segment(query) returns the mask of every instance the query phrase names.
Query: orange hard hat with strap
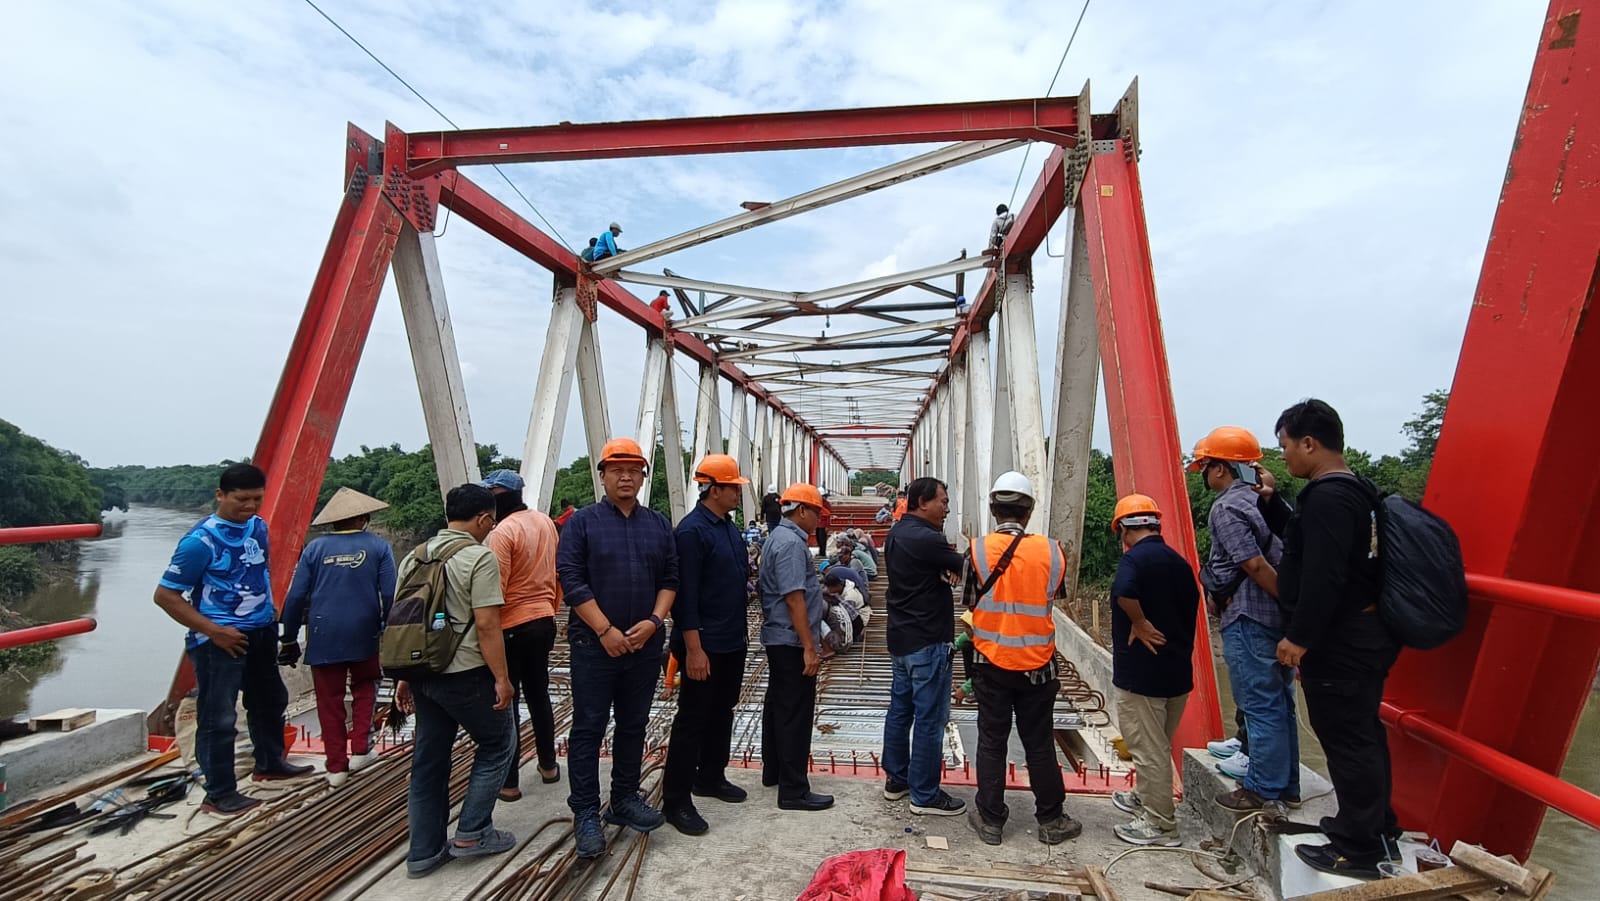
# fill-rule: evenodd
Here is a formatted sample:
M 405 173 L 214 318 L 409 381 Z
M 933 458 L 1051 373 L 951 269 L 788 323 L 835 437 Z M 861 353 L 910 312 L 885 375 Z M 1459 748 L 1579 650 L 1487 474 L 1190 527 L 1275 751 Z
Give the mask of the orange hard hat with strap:
M 809 484 L 796 482 L 786 488 L 780 497 L 780 503 L 799 503 L 807 505 L 821 511 L 824 505 L 821 494 L 817 488 Z
M 1127 495 L 1118 501 L 1115 507 L 1111 527 L 1113 534 L 1117 532 L 1124 519 L 1131 516 L 1138 516 L 1143 520 L 1148 518 L 1158 522 L 1161 514 L 1156 502 L 1150 496 L 1135 493 Z M 1141 521 L 1130 525 L 1149 525 L 1149 522 Z
M 732 456 L 724 454 L 708 454 L 700 462 L 694 473 L 694 482 L 713 485 L 748 485 L 750 480 L 741 477 L 737 462 Z
M 1213 430 L 1196 443 L 1192 456 L 1192 460 L 1185 469 L 1190 472 L 1199 472 L 1207 459 L 1242 463 L 1258 461 L 1263 457 L 1260 443 L 1249 430 L 1234 426 L 1222 426 Z
M 1056 541 L 1038 534 L 1022 536 L 1006 567 L 993 579 L 989 591 L 980 596 L 972 613 L 971 626 L 975 648 L 994 665 L 1008 671 L 1027 672 L 1043 667 L 1052 659 L 1055 649 L 1055 624 L 1052 613 L 1053 600 L 1065 578 L 1065 556 Z M 975 573 L 981 583 L 991 583 L 991 568 L 998 565 L 1017 535 L 997 531 L 972 542 L 968 553 Z
M 648 466 L 648 461 L 638 443 L 628 438 L 612 438 L 603 447 L 598 465 L 602 467 L 611 462 L 634 462 Z

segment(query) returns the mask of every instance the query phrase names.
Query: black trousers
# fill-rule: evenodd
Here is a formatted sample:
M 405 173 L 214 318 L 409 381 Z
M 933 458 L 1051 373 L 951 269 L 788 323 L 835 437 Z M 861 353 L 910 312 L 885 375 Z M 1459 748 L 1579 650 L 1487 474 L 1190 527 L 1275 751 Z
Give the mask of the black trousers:
M 1336 623 L 1323 643 L 1305 655 L 1301 668 L 1302 687 L 1311 725 L 1323 747 L 1338 803 L 1337 815 L 1323 820 L 1323 830 L 1339 853 L 1358 862 L 1384 859 L 1385 838 L 1397 836 L 1400 830 L 1391 803 L 1392 777 L 1389 748 L 1378 712 L 1387 675 L 1400 649 L 1375 613 L 1365 613 Z
M 678 707 L 672 724 L 664 771 L 663 799 L 669 805 L 687 800 L 693 787 L 716 787 L 725 781 L 730 756 L 734 711 L 743 681 L 746 651 L 742 648 L 730 653 L 706 653 L 711 671 L 706 681 L 688 678 L 686 661 L 680 661 L 684 678 L 677 691 Z
M 1060 683 L 1054 678 L 1035 686 L 1024 672 L 1006 670 L 979 660 L 971 668 L 978 708 L 977 792 L 974 804 L 987 824 L 1004 825 L 1010 812 L 1004 800 L 1007 769 L 1007 751 L 1013 718 L 1025 753 L 1030 788 L 1035 798 L 1037 821 L 1051 822 L 1062 814 L 1065 795 L 1064 785 L 1053 739 L 1053 710 Z
M 1242 709 L 1236 708 L 1235 722 L 1236 722 L 1236 737 L 1240 744 L 1240 752 L 1248 756 L 1248 733 L 1244 713 Z
M 804 656 L 801 648 L 788 646 L 765 646 L 768 662 L 768 683 L 764 701 L 762 740 L 763 784 L 778 786 L 780 799 L 796 799 L 810 792 L 808 773 L 811 738 L 813 732 L 816 688 L 816 676 L 803 676 Z
M 820 527 L 816 529 L 815 534 L 818 549 L 820 554 L 826 555 L 826 549 L 829 533 L 827 529 Z
M 550 616 L 523 623 L 503 632 L 509 678 L 518 697 L 513 701 L 512 710 L 515 733 L 518 737 L 516 754 L 505 781 L 505 788 L 518 788 L 521 752 L 520 737 L 520 703 L 525 701 L 534 728 L 536 752 L 539 768 L 549 771 L 557 766 L 553 712 L 549 696 L 549 659 L 556 637 L 555 618 Z

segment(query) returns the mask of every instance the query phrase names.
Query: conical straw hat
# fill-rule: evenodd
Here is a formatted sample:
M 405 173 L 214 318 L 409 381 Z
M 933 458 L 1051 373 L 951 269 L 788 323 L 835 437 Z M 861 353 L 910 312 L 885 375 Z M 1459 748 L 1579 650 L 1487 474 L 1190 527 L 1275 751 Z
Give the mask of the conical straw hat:
M 388 504 L 348 487 L 341 487 L 312 522 L 313 526 L 327 525 L 388 508 Z

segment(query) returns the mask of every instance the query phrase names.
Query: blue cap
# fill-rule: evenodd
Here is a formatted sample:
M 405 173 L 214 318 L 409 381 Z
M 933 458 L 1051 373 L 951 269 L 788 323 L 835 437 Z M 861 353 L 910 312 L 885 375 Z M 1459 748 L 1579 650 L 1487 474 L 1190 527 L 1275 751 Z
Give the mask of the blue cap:
M 481 483 L 482 487 L 489 488 L 501 488 L 511 491 L 520 491 L 524 489 L 525 483 L 521 476 L 515 471 L 503 469 L 490 472 Z

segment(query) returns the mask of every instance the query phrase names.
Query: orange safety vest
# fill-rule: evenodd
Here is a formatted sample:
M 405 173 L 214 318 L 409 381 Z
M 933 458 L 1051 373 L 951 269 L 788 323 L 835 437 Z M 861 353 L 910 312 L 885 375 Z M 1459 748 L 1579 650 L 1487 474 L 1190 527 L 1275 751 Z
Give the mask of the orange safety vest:
M 1055 649 L 1055 625 L 1052 613 L 1053 600 L 1064 579 L 1064 555 L 1056 541 L 1040 534 L 1024 536 L 1008 565 L 987 594 L 981 596 L 973 613 L 972 628 L 975 648 L 994 665 L 1006 670 L 1024 672 L 1042 667 L 1051 660 Z M 979 585 L 989 579 L 992 564 L 998 562 L 1015 537 L 1013 533 L 995 532 L 971 543 L 969 554 Z
M 898 522 L 907 511 L 907 502 L 905 498 L 901 497 L 894 506 L 892 513 L 892 517 L 893 521 Z

